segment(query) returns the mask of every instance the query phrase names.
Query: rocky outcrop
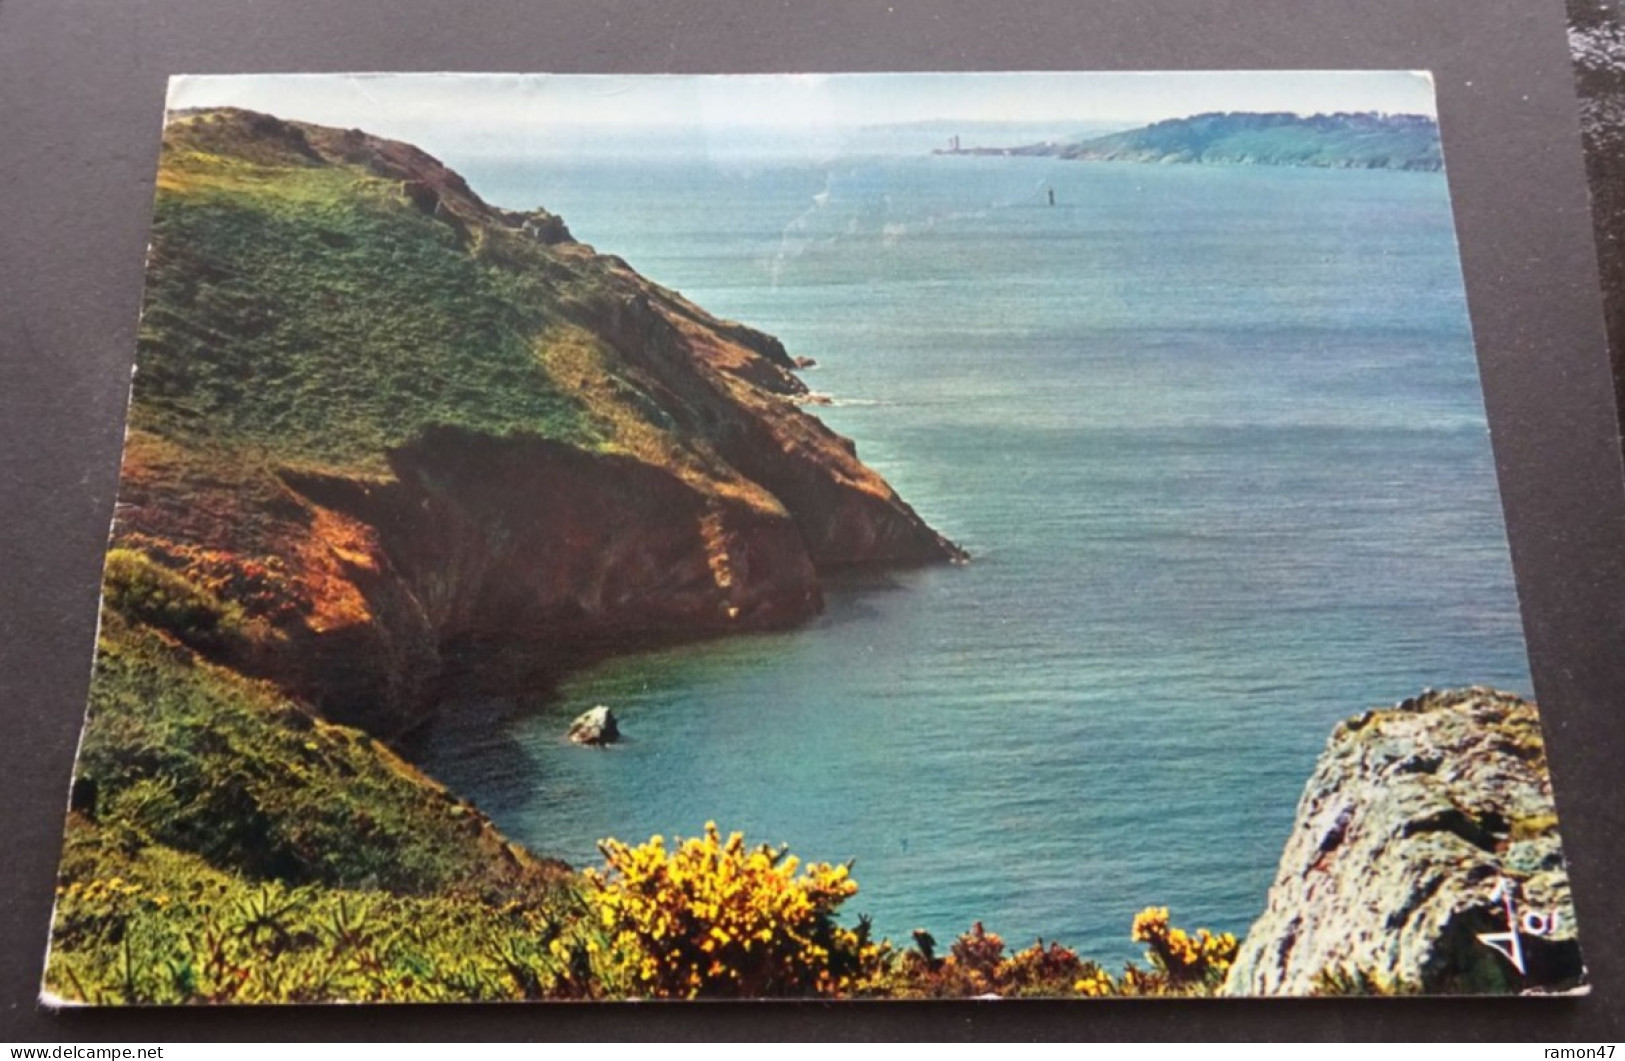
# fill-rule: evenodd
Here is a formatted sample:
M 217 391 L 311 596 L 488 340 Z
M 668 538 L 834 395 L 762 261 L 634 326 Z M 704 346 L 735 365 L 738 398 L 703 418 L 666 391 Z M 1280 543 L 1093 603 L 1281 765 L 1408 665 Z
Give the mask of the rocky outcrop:
M 1488 688 L 1426 694 L 1349 720 L 1337 726 L 1304 792 L 1264 913 L 1247 935 L 1222 990 L 1234 996 L 1376 991 L 1465 993 L 1572 990 L 1584 981 L 1574 916 L 1535 704 Z M 1508 931 L 1508 910 L 1517 926 L 1515 967 Z
M 617 742 L 621 737 L 616 717 L 610 708 L 604 705 L 597 705 L 575 718 L 568 731 L 567 736 L 572 743 L 595 746 L 601 746 Z
M 456 172 L 409 144 L 232 109 L 174 115 L 165 134 L 144 325 L 114 537 L 250 619 L 233 642 L 205 644 L 181 628 L 169 632 L 216 661 L 277 684 L 329 717 L 388 737 L 422 723 L 446 683 L 483 668 L 482 680 L 536 689 L 578 663 L 642 644 L 799 624 L 821 610 L 820 571 L 849 565 L 922 563 L 963 558 L 857 457 L 856 446 L 798 407 L 808 392 L 780 341 L 740 323 L 722 320 L 572 237 L 562 219 L 541 209 L 521 213 L 487 205 Z

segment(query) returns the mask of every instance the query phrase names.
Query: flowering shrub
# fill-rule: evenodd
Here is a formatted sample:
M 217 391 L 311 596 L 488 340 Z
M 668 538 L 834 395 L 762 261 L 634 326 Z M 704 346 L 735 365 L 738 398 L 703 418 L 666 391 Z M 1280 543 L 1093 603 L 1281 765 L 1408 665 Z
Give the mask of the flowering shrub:
M 1096 965 L 1074 982 L 1073 989 L 1076 993 L 1090 997 L 1102 997 L 1116 993 L 1117 988 L 1110 974 Z
M 747 848 L 741 833 L 722 839 L 714 823 L 707 823 L 704 836 L 678 841 L 670 852 L 659 835 L 636 848 L 610 838 L 599 845 L 608 863 L 607 873 L 588 872 L 589 896 L 609 940 L 604 972 L 625 981 L 629 995 L 654 997 L 836 995 L 852 992 L 880 965 L 884 946 L 870 941 L 867 921 L 852 930 L 835 923 L 836 909 L 859 890 L 847 866 L 816 863 L 803 866 L 784 849 Z
M 1222 982 L 1240 949 L 1236 937 L 1229 933 L 1214 935 L 1205 927 L 1192 934 L 1169 924 L 1169 910 L 1165 907 L 1148 907 L 1135 916 L 1132 928 L 1132 939 L 1149 945 L 1148 959 L 1159 973 L 1165 976 L 1170 986 L 1180 988 L 1196 986 L 1215 987 Z
M 1001 966 L 1005 964 L 1004 954 L 1005 944 L 1002 937 L 985 929 L 981 921 L 974 923 L 970 931 L 959 936 L 951 946 L 949 958 L 945 965 L 950 975 L 958 973 L 967 983 L 971 994 L 991 993 L 996 991 L 1001 979 Z
M 1201 929 L 1193 934 L 1169 925 L 1167 908 L 1146 908 L 1133 920 L 1133 939 L 1148 944 L 1149 969 L 1130 963 L 1116 976 L 1060 944 L 1039 942 L 1013 955 L 1006 956 L 1004 940 L 978 922 L 953 943 L 947 956 L 937 959 L 932 938 L 922 931 L 915 932 L 916 946 L 896 958 L 887 981 L 888 993 L 901 996 L 970 997 L 985 995 L 1053 997 L 1070 993 L 1088 997 L 1209 994 L 1218 987 L 1234 960 L 1239 945 L 1234 936 Z
M 1095 963 L 1082 960 L 1074 951 L 1057 943 L 1046 944 L 1041 940 L 1014 955 L 1006 956 L 1004 939 L 977 922 L 951 945 L 949 954 L 939 960 L 934 954 L 934 942 L 924 931 L 915 933 L 918 949 L 905 952 L 895 964 L 888 994 L 944 998 L 995 995 L 1007 997 L 1064 995 L 1085 979 L 1099 976 L 1111 980 Z
M 1015 954 L 1003 964 L 1000 973 L 1005 993 L 1014 995 L 1041 994 L 1051 995 L 1063 993 L 1065 986 L 1081 976 L 1085 977 L 1100 972 L 1094 962 L 1084 962 L 1073 950 L 1053 941 L 1046 946 L 1041 938 L 1033 945 Z

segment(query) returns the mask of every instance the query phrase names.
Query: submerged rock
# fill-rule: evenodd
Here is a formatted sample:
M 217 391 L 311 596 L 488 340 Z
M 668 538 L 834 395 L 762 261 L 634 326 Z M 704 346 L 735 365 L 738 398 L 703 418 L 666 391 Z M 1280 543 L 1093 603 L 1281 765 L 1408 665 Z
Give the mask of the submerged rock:
M 1245 939 L 1222 990 L 1231 996 L 1355 992 L 1510 992 L 1574 990 L 1585 979 L 1536 706 L 1506 693 L 1475 687 L 1464 691 L 1428 692 L 1387 709 L 1369 711 L 1337 726 L 1306 788 L 1264 912 Z M 1509 909 L 1518 934 L 1494 940 L 1509 929 Z
M 598 746 L 617 742 L 620 736 L 617 720 L 610 708 L 604 705 L 597 705 L 577 717 L 571 724 L 568 736 L 573 743 Z

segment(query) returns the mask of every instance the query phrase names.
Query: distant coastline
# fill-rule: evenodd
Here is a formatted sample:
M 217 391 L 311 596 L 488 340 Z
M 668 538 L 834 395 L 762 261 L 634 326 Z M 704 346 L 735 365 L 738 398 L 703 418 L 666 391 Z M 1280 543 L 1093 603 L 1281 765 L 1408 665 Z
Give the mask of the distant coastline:
M 1420 171 L 1442 171 L 1443 161 L 1436 121 L 1423 115 L 1387 115 L 1369 112 L 1321 114 L 1306 117 L 1290 113 L 1218 112 L 1162 121 L 1136 129 L 1075 141 L 1037 143 L 1015 146 L 963 146 L 958 136 L 950 136 L 948 145 L 932 154 L 1052 157 L 1066 160 L 1174 164 L 1233 164 Z

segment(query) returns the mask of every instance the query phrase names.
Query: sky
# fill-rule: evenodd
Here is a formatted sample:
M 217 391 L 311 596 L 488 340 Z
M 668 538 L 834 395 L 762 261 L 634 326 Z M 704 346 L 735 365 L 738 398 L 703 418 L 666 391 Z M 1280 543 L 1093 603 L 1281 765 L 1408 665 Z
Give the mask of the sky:
M 1370 111 L 1435 115 L 1433 85 L 1428 73 L 1408 71 L 1238 71 L 1234 72 L 986 73 L 720 75 L 278 74 L 183 76 L 170 81 L 169 108 L 232 105 L 325 125 L 353 127 L 457 154 L 509 154 L 516 144 L 576 144 L 590 131 L 609 133 L 642 128 L 781 132 L 832 140 L 864 127 L 930 122 L 1011 122 L 1079 129 L 1120 128 L 1215 110 L 1319 112 Z

